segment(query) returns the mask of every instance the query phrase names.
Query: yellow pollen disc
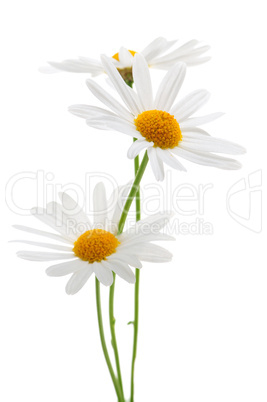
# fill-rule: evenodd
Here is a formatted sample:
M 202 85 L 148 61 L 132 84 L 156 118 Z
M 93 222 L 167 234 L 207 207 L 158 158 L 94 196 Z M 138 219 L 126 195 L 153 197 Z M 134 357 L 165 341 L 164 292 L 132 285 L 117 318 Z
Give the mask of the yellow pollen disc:
M 119 53 L 117 53 L 113 55 L 112 58 L 113 58 L 118 61 L 120 61 L 119 58 Z M 130 50 L 128 50 L 132 55 L 133 57 L 136 53 L 137 52 Z
M 163 111 L 157 110 L 151 110 L 140 113 L 134 121 L 137 129 L 143 137 L 145 137 L 148 142 L 154 142 L 154 147 L 159 147 L 163 149 L 173 148 L 177 146 L 182 139 L 182 135 L 181 130 L 179 124 L 173 115 Z
M 106 259 L 107 257 L 116 252 L 116 248 L 120 243 L 116 237 L 111 233 L 107 231 L 100 229 L 94 229 L 85 232 L 80 236 L 74 244 L 73 253 L 82 260 L 87 261 L 90 263 L 99 262 Z

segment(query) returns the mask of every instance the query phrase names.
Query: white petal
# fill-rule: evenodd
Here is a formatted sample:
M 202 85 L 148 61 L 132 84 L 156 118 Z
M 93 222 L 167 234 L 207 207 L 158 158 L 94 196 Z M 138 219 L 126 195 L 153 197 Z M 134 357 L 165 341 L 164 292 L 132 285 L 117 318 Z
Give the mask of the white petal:
M 136 54 L 134 58 L 133 67 L 133 76 L 136 89 L 141 103 L 144 110 L 149 110 L 152 108 L 153 102 L 152 86 L 151 81 L 149 70 L 147 63 L 144 57 L 140 54 Z
M 78 105 L 73 105 L 68 108 L 69 112 L 79 117 L 86 119 L 95 117 L 96 118 L 101 118 L 104 116 L 116 116 L 115 114 L 105 109 L 93 106 L 81 104 L 76 104 Z
M 169 251 L 164 248 L 157 245 L 152 244 L 148 243 L 148 244 L 139 245 L 137 246 L 133 246 L 133 251 L 136 251 L 137 253 L 138 258 L 143 261 L 160 262 L 164 262 L 171 261 L 172 257 L 172 255 Z
M 140 257 L 141 260 L 144 261 L 148 262 L 159 263 L 170 262 L 172 259 L 172 257 L 170 257 L 158 256 L 154 254 L 150 254 L 146 252 L 144 252 Z
M 79 233 L 80 233 L 78 225 L 81 223 L 87 223 L 87 221 L 83 222 L 77 221 L 77 217 L 71 213 L 63 209 L 62 205 L 61 205 L 56 202 L 52 201 L 47 204 L 46 212 L 47 216 L 51 216 L 52 219 L 54 219 L 55 225 L 57 227 L 62 227 L 65 231 L 68 237 L 72 237 L 71 238 L 76 240 L 78 232 Z
M 77 258 L 76 259 L 69 261 L 50 266 L 50 267 L 46 269 L 46 273 L 48 276 L 57 277 L 68 275 L 75 272 L 79 271 L 84 268 L 86 268 L 88 264 L 89 265 L 87 261 L 82 261 L 81 259 Z
M 128 151 L 127 155 L 129 159 L 134 159 L 142 150 L 153 146 L 154 144 L 153 142 L 149 142 L 145 139 L 141 139 L 143 140 L 138 140 L 133 143 L 128 150 Z
M 176 117 L 179 123 L 181 122 L 190 116 L 194 113 L 203 105 L 207 102 L 210 97 L 210 94 L 205 90 L 197 90 L 192 92 L 177 103 L 172 107 L 170 114 L 175 114 Z
M 76 201 L 65 192 L 64 193 L 60 192 L 59 195 L 60 198 L 63 206 L 65 210 L 71 212 L 71 216 L 75 219 L 78 225 L 82 223 L 83 224 L 87 224 L 88 226 L 88 230 L 91 226 L 91 223 L 88 217 Z
M 162 159 L 162 161 L 171 167 L 180 171 L 186 171 L 186 170 L 182 164 L 171 154 L 172 149 L 168 150 L 164 150 L 160 148 L 155 149 L 157 150 L 158 157 Z
M 172 106 L 173 103 L 180 89 L 186 74 L 186 65 L 183 63 L 178 63 L 171 68 L 165 76 L 159 88 L 155 99 L 154 106 L 155 109 L 166 111 L 168 112 Z
M 53 216 L 49 215 L 45 209 L 39 208 L 35 208 L 31 209 L 31 211 L 32 216 L 33 215 L 42 222 L 51 227 L 56 231 L 60 233 L 64 238 L 71 241 L 76 240 L 76 237 L 69 233 L 67 233 L 68 229 L 67 229 L 66 225 L 61 222 L 56 222 L 55 218 Z
M 66 293 L 70 295 L 72 295 L 78 292 L 86 283 L 92 274 L 93 273 L 93 269 L 92 264 L 88 264 L 88 266 L 74 273 L 69 280 L 66 286 Z
M 86 58 L 81 58 L 79 59 L 73 59 L 65 60 L 61 62 L 49 62 L 50 66 L 51 66 L 59 70 L 70 72 L 83 73 L 90 73 L 94 75 L 97 75 L 103 73 L 104 71 L 103 67 L 99 61 L 97 60 Z
M 119 61 L 122 67 L 131 67 L 133 62 L 133 58 L 132 54 L 126 49 L 127 48 L 121 47 L 119 53 Z
M 125 186 L 122 186 L 118 188 L 118 194 L 117 199 L 110 222 L 111 228 L 114 230 L 112 231 L 115 235 L 117 232 L 117 228 L 121 215 L 123 209 L 126 201 L 126 198 L 130 190 L 131 186 L 130 184 L 126 184 Z
M 112 116 L 108 117 L 109 116 L 103 116 L 102 118 L 98 119 L 87 119 L 86 122 L 89 126 L 94 127 L 100 129 L 109 130 L 111 129 L 122 133 L 126 135 L 128 135 L 134 138 L 143 138 L 140 133 L 136 130 L 136 128 L 133 123 L 127 122 L 119 117 Z
M 148 233 L 147 227 L 143 234 L 142 232 L 135 235 L 131 234 L 129 234 L 128 238 L 126 237 L 124 238 L 122 243 L 120 246 L 120 250 L 125 252 L 125 249 L 129 248 L 129 251 L 131 246 L 131 245 L 145 242 L 156 241 L 171 241 L 176 240 L 175 237 L 168 235 L 164 233 L 154 233 L 152 232 Z
M 111 286 L 113 282 L 113 274 L 111 270 L 103 263 L 102 262 L 98 263 L 96 261 L 93 265 L 93 267 L 95 274 L 97 278 L 103 285 L 107 286 Z
M 203 57 L 187 58 L 183 58 L 183 60 L 187 65 L 188 66 L 194 66 L 202 64 L 210 60 L 212 58 L 208 56 L 207 57 Z
M 235 143 L 221 139 L 203 135 L 201 139 L 183 136 L 183 139 L 179 145 L 180 148 L 190 151 L 210 152 L 230 154 L 235 155 L 239 154 L 243 154 L 247 151 L 243 147 Z
M 26 232 L 35 234 L 53 239 L 57 241 L 58 241 L 69 244 L 73 244 L 74 243 L 70 240 L 62 237 L 62 236 L 48 232 L 32 228 L 21 225 L 13 225 L 13 227 L 19 230 L 25 231 Z
M 202 55 L 210 49 L 210 47 L 209 45 L 205 45 L 194 49 L 181 51 L 181 47 L 179 50 L 179 57 L 183 57 L 183 59 L 189 58 L 196 59 L 200 56 Z
M 198 127 L 191 127 L 187 128 L 183 128 L 183 132 L 182 133 L 184 139 L 184 137 L 188 138 L 190 137 L 193 138 L 203 138 L 203 136 L 207 136 L 210 137 L 210 134 L 206 131 Z
M 93 194 L 94 217 L 94 223 L 99 227 L 102 229 L 105 229 L 107 222 L 107 203 L 106 192 L 104 184 L 101 182 L 95 186 Z
M 180 127 L 182 131 L 185 127 L 186 128 L 197 126 L 208 123 L 222 116 L 225 113 L 223 113 L 217 112 L 219 113 L 215 113 L 204 116 L 198 117 L 190 118 L 180 123 Z M 175 117 L 176 119 L 176 116 Z
M 164 169 L 162 161 L 158 158 L 156 150 L 154 147 L 149 147 L 147 151 L 151 166 L 153 172 L 157 181 L 163 181 L 164 177 Z
M 134 274 L 127 264 L 124 263 L 119 261 L 103 261 L 103 263 L 102 263 L 106 268 L 111 270 L 123 279 L 129 283 L 135 283 L 136 279 Z
M 47 248 L 54 249 L 59 251 L 63 251 L 72 252 L 73 247 L 69 247 L 60 245 L 57 245 L 46 243 L 32 241 L 22 240 L 14 240 L 10 242 L 17 242 L 35 246 Z
M 74 258 L 75 255 L 72 253 L 66 254 L 68 253 L 58 253 L 46 252 L 22 251 L 18 251 L 17 254 L 18 257 L 26 260 L 35 261 L 45 261 L 60 260 Z
M 107 261 L 110 262 L 116 261 L 120 261 L 124 263 L 132 266 L 136 268 L 142 268 L 142 265 L 140 261 L 136 256 L 130 253 L 129 254 L 125 252 L 123 253 L 119 246 L 116 253 L 112 254 L 111 256 L 107 257 Z
M 163 212 L 153 214 L 143 219 L 136 223 L 136 226 L 141 227 L 142 225 L 147 224 L 155 226 L 156 223 L 158 230 L 162 229 L 169 221 L 173 216 L 174 215 L 173 212 L 169 211 L 161 211 Z
M 106 56 L 102 56 L 101 59 L 107 73 L 108 73 L 109 77 L 118 93 L 131 112 L 136 116 L 142 112 L 142 108 L 140 106 L 137 96 L 133 90 L 126 84 L 118 71 L 114 65 L 110 62 Z
M 180 61 L 186 62 L 186 58 L 189 57 L 194 60 L 195 60 L 202 54 L 208 50 L 209 50 L 209 46 L 204 46 L 194 49 L 194 47 L 200 43 L 196 40 L 192 40 L 188 42 L 169 53 L 168 54 L 156 59 L 157 60 L 153 60 L 153 64 L 157 67 L 161 64 L 172 64 L 172 65 Z
M 133 121 L 133 117 L 131 113 L 114 98 L 99 85 L 94 81 L 90 79 L 89 78 L 86 82 L 86 83 L 91 92 L 104 104 L 117 114 L 128 121 Z
M 211 166 L 227 170 L 234 170 L 239 169 L 241 168 L 241 164 L 237 161 L 229 158 L 225 158 L 220 156 L 208 153 L 194 152 L 189 151 L 178 147 L 177 147 L 173 149 L 173 152 L 177 155 L 185 159 L 198 164 L 207 166 Z
M 162 211 L 164 212 L 154 214 L 137 222 L 134 226 L 125 231 L 117 237 L 120 242 L 123 242 L 131 237 L 131 236 L 141 234 L 145 235 L 146 233 L 149 234 L 153 233 L 154 234 L 158 234 L 161 229 L 167 225 L 173 215 L 173 212 L 167 211 Z M 122 245 L 119 247 L 123 247 L 123 243 Z
M 160 53 L 166 42 L 166 39 L 162 37 L 159 37 L 154 40 L 148 45 L 142 51 L 143 56 L 148 60 L 152 59 Z
M 191 51 L 195 46 L 199 44 L 199 41 L 195 39 L 193 39 L 180 46 L 173 52 L 179 52 L 179 55 L 183 54 L 189 51 L 189 50 Z M 171 53 L 168 54 L 171 55 Z

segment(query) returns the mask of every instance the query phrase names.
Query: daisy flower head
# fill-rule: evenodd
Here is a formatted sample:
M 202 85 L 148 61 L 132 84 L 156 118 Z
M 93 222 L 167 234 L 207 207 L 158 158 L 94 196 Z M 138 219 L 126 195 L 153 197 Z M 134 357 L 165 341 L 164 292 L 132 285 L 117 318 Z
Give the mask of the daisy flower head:
M 178 47 L 173 50 L 169 51 L 177 41 L 176 40 L 170 41 L 162 37 L 158 37 L 150 43 L 139 53 L 143 55 L 149 67 L 158 69 L 167 70 L 175 64 L 180 61 L 185 63 L 189 66 L 197 65 L 207 61 L 211 58 L 202 54 L 206 53 L 209 49 L 209 46 L 200 44 L 200 42 L 196 40 L 192 40 Z M 105 68 L 100 60 L 84 57 L 80 57 L 77 59 L 70 59 L 59 62 L 49 62 L 50 67 L 41 69 L 44 72 L 52 72 L 57 70 L 80 73 L 89 73 L 93 76 L 99 75 L 105 72 Z M 125 80 L 131 82 L 132 78 L 132 68 L 134 56 L 137 52 L 134 50 L 129 50 L 122 46 L 119 51 L 111 57 L 109 59 L 119 71 Z
M 19 225 L 13 226 L 17 229 L 54 240 L 55 244 L 24 240 L 15 241 L 52 250 L 47 252 L 39 251 L 21 251 L 17 252 L 18 257 L 26 260 L 37 261 L 64 261 L 48 267 L 46 271 L 48 276 L 58 277 L 72 274 L 66 286 L 66 294 L 75 294 L 82 288 L 93 273 L 103 285 L 110 286 L 113 282 L 113 272 L 129 283 L 135 283 L 135 276 L 130 266 L 137 268 L 143 267 L 141 261 L 158 262 L 169 262 L 172 258 L 171 253 L 162 247 L 150 242 L 165 240 L 175 240 L 170 236 L 159 231 L 168 223 L 172 214 L 168 212 L 156 214 L 137 223 L 132 227 L 119 234 L 118 225 L 125 198 L 128 193 L 129 185 L 121 186 L 114 190 L 110 198 L 106 198 L 106 191 L 103 183 L 98 183 L 94 189 L 93 195 L 94 217 L 92 223 L 86 214 L 67 193 L 60 193 L 61 203 L 52 202 L 47 204 L 46 209 L 34 208 L 31 212 L 36 218 L 53 229 L 54 233 Z
M 185 159 L 195 163 L 225 169 L 237 169 L 241 167 L 240 163 L 235 160 L 217 155 L 215 153 L 234 154 L 240 154 L 245 153 L 245 149 L 237 144 L 221 139 L 212 137 L 205 131 L 198 127 L 219 117 L 223 114 L 217 113 L 199 117 L 191 117 L 209 98 L 209 93 L 202 89 L 194 91 L 176 103 L 174 103 L 186 75 L 186 65 L 182 63 L 177 63 L 167 72 L 160 85 L 155 97 L 153 97 L 149 68 L 144 57 L 140 54 L 135 54 L 133 64 L 133 74 L 136 91 L 129 87 L 124 81 L 114 65 L 107 57 L 102 56 L 102 62 L 115 88 L 124 104 L 119 102 L 99 85 L 89 78 L 86 83 L 90 90 L 109 110 L 97 107 L 84 105 L 74 105 L 69 108 L 70 112 L 85 119 L 87 124 L 92 127 L 105 130 L 114 130 L 125 134 L 137 139 L 130 147 L 128 151 L 128 157 L 133 160 L 141 151 L 146 149 L 155 178 L 161 182 L 164 178 L 164 163 L 180 171 L 185 171 L 184 167 L 176 157 Z

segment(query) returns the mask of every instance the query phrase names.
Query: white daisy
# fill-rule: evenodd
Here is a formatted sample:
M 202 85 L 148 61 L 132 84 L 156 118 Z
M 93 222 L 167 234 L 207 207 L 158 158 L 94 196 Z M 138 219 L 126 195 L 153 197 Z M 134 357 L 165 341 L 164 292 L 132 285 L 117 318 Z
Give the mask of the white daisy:
M 160 85 L 155 98 L 153 98 L 151 81 L 148 67 L 143 55 L 138 54 L 134 55 L 133 74 L 136 92 L 125 83 L 115 67 L 106 57 L 102 55 L 102 62 L 114 86 L 126 107 L 120 103 L 100 86 L 91 79 L 87 80 L 87 86 L 96 97 L 112 111 L 92 106 L 82 105 L 74 105 L 69 108 L 70 112 L 80 117 L 85 118 L 88 125 L 95 128 L 108 130 L 110 129 L 118 131 L 137 139 L 130 147 L 128 151 L 128 157 L 133 160 L 143 149 L 147 150 L 153 172 L 157 180 L 164 180 L 163 162 L 170 166 L 179 170 L 185 170 L 184 166 L 174 157 L 177 156 L 195 163 L 225 169 L 238 169 L 242 166 L 235 160 L 219 156 L 213 153 L 236 154 L 245 154 L 245 149 L 237 144 L 221 139 L 212 137 L 198 126 L 220 117 L 223 113 L 216 113 L 199 117 L 191 117 L 209 98 L 209 93 L 202 89 L 194 91 L 175 104 L 174 102 L 185 77 L 186 67 L 185 63 L 178 63 L 169 70 Z
M 169 52 L 167 51 L 177 42 L 176 40 L 168 41 L 163 37 L 159 37 L 153 41 L 140 52 L 144 57 L 149 67 L 166 70 L 168 69 L 179 61 L 184 62 L 189 66 L 197 65 L 207 61 L 211 58 L 207 56 L 202 55 L 209 50 L 209 46 L 205 45 L 201 46 L 199 41 L 195 40 L 192 40 L 177 48 Z M 93 76 L 96 76 L 105 72 L 105 69 L 101 61 L 85 57 L 80 57 L 77 59 L 70 59 L 59 62 L 49 62 L 50 67 L 41 69 L 42 72 L 52 72 L 57 70 L 61 70 L 69 72 L 84 73 L 89 73 Z M 131 77 L 131 70 L 133 63 L 133 59 L 136 51 L 131 50 L 121 47 L 118 53 L 115 54 L 111 57 L 109 59 L 126 79 L 129 74 Z
M 110 286 L 113 282 L 113 275 L 112 271 L 129 283 L 135 283 L 135 276 L 130 267 L 142 268 L 141 261 L 160 262 L 170 261 L 172 257 L 171 253 L 165 249 L 150 242 L 152 241 L 167 240 L 174 240 L 174 238 L 159 231 L 168 223 L 171 216 L 168 212 L 156 214 L 135 224 L 135 226 L 118 235 L 117 230 L 123 202 L 128 192 L 128 186 L 123 186 L 115 190 L 108 201 L 103 183 L 98 183 L 93 192 L 94 215 L 94 223 L 90 222 L 89 218 L 71 197 L 65 193 L 60 194 L 61 204 L 54 202 L 48 204 L 46 209 L 33 208 L 32 214 L 38 219 L 53 229 L 57 234 L 15 224 L 15 228 L 52 239 L 65 245 L 23 240 L 16 241 L 34 246 L 48 248 L 54 251 L 49 252 L 33 251 L 19 251 L 17 254 L 20 258 L 33 261 L 46 261 L 67 260 L 48 267 L 46 273 L 50 276 L 57 277 L 72 274 L 66 286 L 66 294 L 75 294 L 82 288 L 93 273 L 103 285 Z

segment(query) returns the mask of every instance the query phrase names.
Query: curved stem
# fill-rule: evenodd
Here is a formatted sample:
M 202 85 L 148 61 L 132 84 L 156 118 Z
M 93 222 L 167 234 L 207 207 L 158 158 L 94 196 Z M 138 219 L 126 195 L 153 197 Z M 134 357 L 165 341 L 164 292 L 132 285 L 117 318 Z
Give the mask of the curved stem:
M 131 375 L 131 393 L 130 402 L 134 402 L 134 377 L 135 363 L 137 352 L 137 344 L 138 334 L 139 314 L 139 292 L 140 274 L 140 270 L 136 268 L 136 274 L 135 293 L 135 297 L 134 318 L 134 323 L 133 321 L 134 329 L 133 350 L 132 358 Z
M 115 320 L 113 311 L 114 301 L 115 279 L 115 274 L 114 276 L 114 281 L 110 288 L 109 310 L 110 326 L 112 338 L 112 344 L 114 351 L 116 363 L 118 374 L 118 380 L 116 377 L 113 370 L 108 353 L 104 336 L 101 308 L 100 299 L 100 289 L 98 281 L 96 277 L 96 292 L 97 308 L 99 328 L 100 335 L 102 347 L 104 354 L 110 373 L 119 401 L 120 402 L 125 402 L 123 391 L 122 381 L 120 367 L 118 351 L 116 339 L 115 328 Z M 118 226 L 118 230 L 117 235 L 121 234 L 123 230 L 127 216 L 133 200 L 137 195 L 139 191 L 139 186 L 147 165 L 149 160 L 148 156 L 146 151 L 141 164 L 137 171 L 135 179 L 127 199 L 123 210 L 121 216 Z M 136 197 L 140 198 L 140 196 Z M 140 210 L 140 203 L 139 208 Z
M 137 352 L 138 327 L 139 319 L 139 292 L 140 274 L 140 270 L 135 268 L 136 281 L 135 286 L 134 301 L 135 299 L 134 308 L 134 319 L 133 324 L 134 328 L 133 343 L 132 362 L 131 367 L 131 391 L 130 402 L 134 402 L 134 379 L 135 363 Z M 136 221 L 139 221 L 141 218 L 141 209 L 140 190 L 140 186 L 136 194 Z M 137 156 L 134 161 L 135 175 L 136 175 L 139 168 L 139 156 Z
M 101 342 L 102 347 L 105 359 L 111 376 L 115 389 L 119 402 L 124 402 L 124 399 L 117 379 L 114 373 L 114 372 L 109 356 L 105 340 L 103 324 L 102 315 L 101 305 L 100 294 L 100 283 L 97 278 L 94 279 L 96 279 L 95 283 L 96 287 L 96 299 L 97 311 L 99 330 Z
M 110 288 L 109 299 L 109 317 L 111 336 L 111 341 L 114 352 L 115 359 L 117 371 L 118 381 L 121 391 L 122 396 L 124 402 L 124 396 L 122 379 L 120 365 L 119 356 L 116 337 L 115 330 L 115 320 L 116 322 L 114 315 L 114 299 L 115 283 L 116 275 L 117 274 L 113 273 L 113 283 Z
M 146 151 L 140 166 L 138 170 L 133 184 L 128 197 L 125 204 L 118 226 L 118 231 L 117 235 L 121 234 L 123 230 L 128 213 L 134 198 L 135 198 L 139 189 L 139 186 L 145 170 L 149 160 L 148 156 Z

